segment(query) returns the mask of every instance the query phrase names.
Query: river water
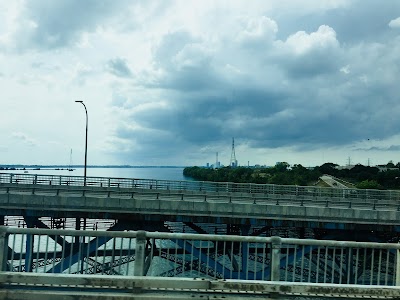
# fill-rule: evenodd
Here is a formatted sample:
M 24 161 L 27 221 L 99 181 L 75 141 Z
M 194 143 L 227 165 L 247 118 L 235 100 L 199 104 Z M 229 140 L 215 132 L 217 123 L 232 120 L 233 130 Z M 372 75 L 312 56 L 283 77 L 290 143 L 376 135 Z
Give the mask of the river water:
M 183 176 L 183 167 L 135 167 L 123 168 L 101 167 L 94 168 L 90 167 L 87 170 L 87 177 L 109 177 L 126 178 L 147 179 L 170 180 L 175 180 L 179 181 L 184 180 L 191 180 L 193 179 Z M 84 176 L 84 168 L 77 168 L 72 171 L 66 169 L 42 168 L 39 170 L 28 169 L 24 170 L 19 169 L 17 170 L 0 170 L 0 173 L 14 173 L 18 174 L 25 173 L 31 174 L 50 175 Z

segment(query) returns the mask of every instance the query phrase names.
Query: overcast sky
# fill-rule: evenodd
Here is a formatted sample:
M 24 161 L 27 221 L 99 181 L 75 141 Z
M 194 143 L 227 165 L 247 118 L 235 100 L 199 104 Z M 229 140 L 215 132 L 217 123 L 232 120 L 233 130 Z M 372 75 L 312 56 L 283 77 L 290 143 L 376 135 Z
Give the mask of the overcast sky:
M 345 165 L 350 157 L 352 163 L 374 164 L 400 161 L 400 0 L 319 0 L 236 1 L 228 0 L 202 1 L 46 0 L 0 0 L 0 142 L 0 164 L 69 164 L 71 148 L 73 152 L 73 164 L 84 164 L 85 112 L 82 105 L 73 101 L 82 99 L 87 106 L 89 118 L 88 164 L 173 165 L 204 165 L 215 161 L 217 151 L 222 164 L 230 164 L 232 136 L 235 138 L 236 156 L 240 165 L 255 164 L 273 165 L 280 160 L 312 167 L 328 161 Z

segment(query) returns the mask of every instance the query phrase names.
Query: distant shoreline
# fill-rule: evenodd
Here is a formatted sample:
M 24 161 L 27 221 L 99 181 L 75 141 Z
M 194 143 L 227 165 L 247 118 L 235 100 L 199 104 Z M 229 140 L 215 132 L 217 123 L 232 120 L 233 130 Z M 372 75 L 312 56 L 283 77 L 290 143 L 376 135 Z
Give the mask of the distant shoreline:
M 84 168 L 84 166 L 82 165 L 70 165 L 72 166 L 64 165 L 0 165 L 0 170 L 21 169 L 35 170 L 42 169 L 71 169 Z M 87 168 L 185 168 L 185 166 L 141 166 L 119 165 L 88 165 Z

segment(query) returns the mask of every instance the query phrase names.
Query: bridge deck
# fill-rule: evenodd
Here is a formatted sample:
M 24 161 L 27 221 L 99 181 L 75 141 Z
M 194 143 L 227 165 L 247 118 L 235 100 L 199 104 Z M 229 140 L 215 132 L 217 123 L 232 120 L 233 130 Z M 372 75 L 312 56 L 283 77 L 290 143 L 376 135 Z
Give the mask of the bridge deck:
M 287 222 L 311 222 L 323 224 L 332 224 L 338 228 L 350 228 L 355 225 L 392 226 L 396 231 L 400 217 L 400 191 L 379 191 L 289 186 L 201 182 L 106 178 L 88 178 L 87 182 L 92 186 L 83 186 L 83 177 L 31 175 L 19 174 L 0 174 L 0 206 L 7 215 L 24 215 L 29 211 L 29 215 L 38 216 L 105 218 L 116 219 L 125 218 L 139 220 L 154 220 L 267 225 L 274 221 Z

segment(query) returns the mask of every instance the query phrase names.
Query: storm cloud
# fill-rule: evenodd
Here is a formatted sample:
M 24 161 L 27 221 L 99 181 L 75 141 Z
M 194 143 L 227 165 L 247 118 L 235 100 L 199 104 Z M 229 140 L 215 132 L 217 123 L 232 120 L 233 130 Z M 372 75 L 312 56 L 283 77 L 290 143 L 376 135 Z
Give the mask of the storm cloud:
M 168 6 L 161 1 L 59 1 L 23 2 L 15 7 L 14 15 L 20 17 L 20 23 L 6 22 L 9 29 L 0 36 L 0 49 L 15 60 L 22 58 L 40 67 L 23 71 L 46 81 L 55 90 L 75 94 L 83 93 L 89 99 L 93 98 L 90 112 L 95 124 L 91 127 L 96 137 L 94 146 L 98 163 L 151 164 L 203 164 L 219 151 L 228 157 L 232 136 L 237 142 L 239 160 L 270 164 L 292 157 L 294 163 L 317 164 L 316 160 L 310 159 L 320 152 L 328 152 L 337 159 L 360 152 L 360 160 L 376 151 L 376 161 L 388 159 L 381 154 L 397 152 L 400 108 L 398 79 L 400 71 L 400 3 L 392 1 L 369 1 L 332 1 L 288 3 L 255 1 L 247 5 L 245 1 L 191 2 L 172 1 Z M 20 77 L 19 72 L 2 76 L 12 81 Z M 60 73 L 57 81 L 52 78 L 43 70 Z M 361 146 L 366 140 L 375 142 Z

